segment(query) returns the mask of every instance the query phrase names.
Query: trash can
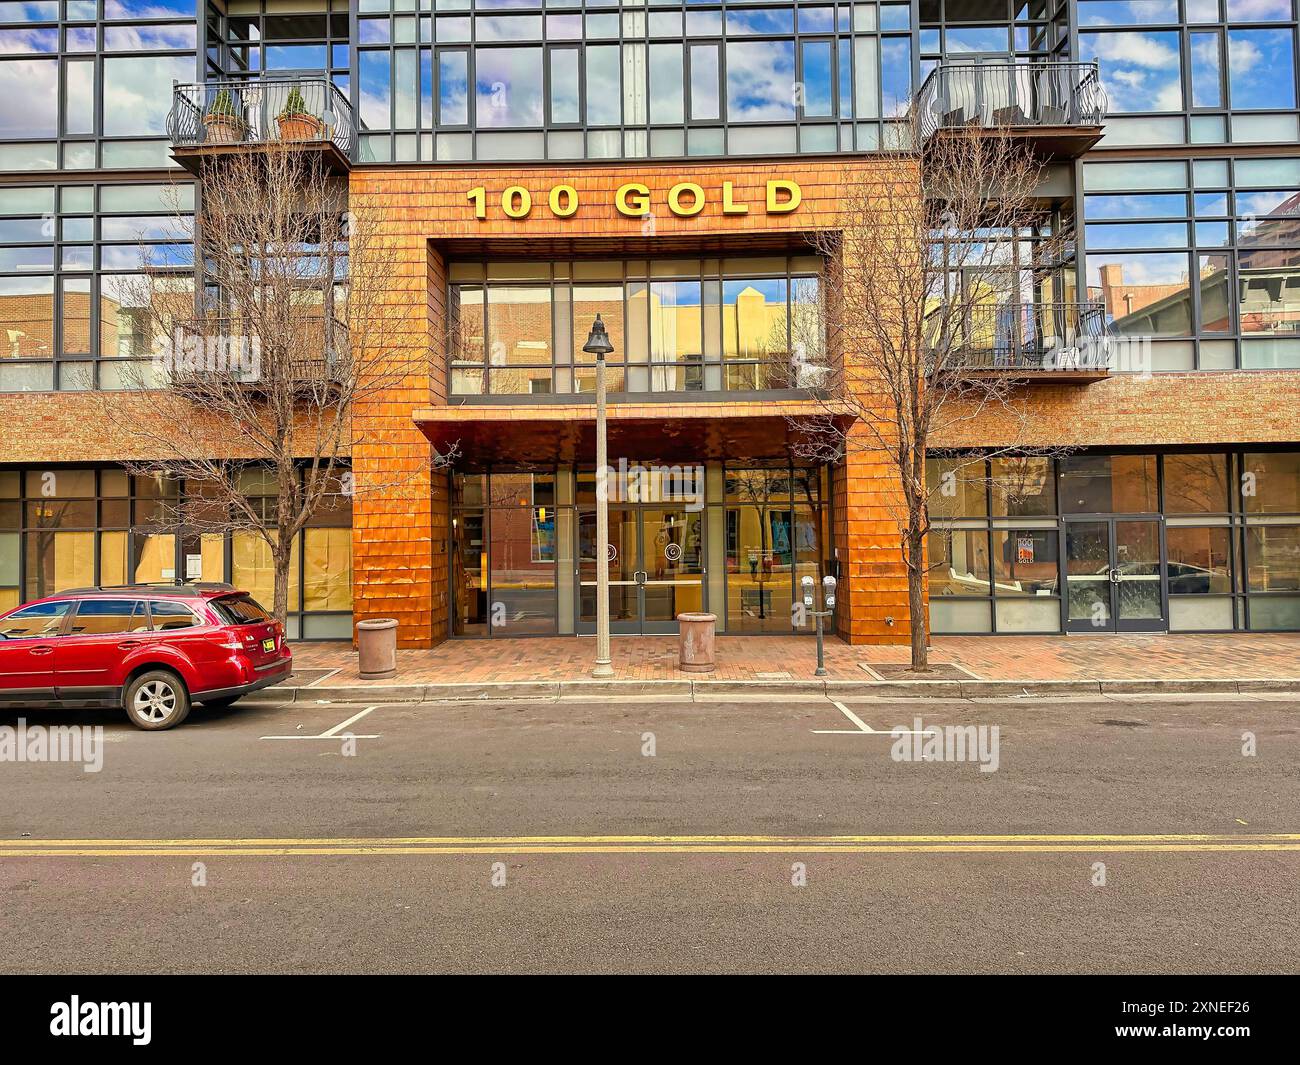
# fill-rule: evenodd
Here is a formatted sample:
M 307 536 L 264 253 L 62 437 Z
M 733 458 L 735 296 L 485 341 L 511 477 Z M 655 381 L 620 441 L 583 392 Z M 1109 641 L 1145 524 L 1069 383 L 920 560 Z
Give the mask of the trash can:
M 367 680 L 393 678 L 396 672 L 396 638 L 397 620 L 385 618 L 365 620 L 356 623 L 360 678 Z
M 715 670 L 714 655 L 716 616 L 710 613 L 681 613 L 676 616 L 679 624 L 679 670 L 687 672 L 711 672 Z

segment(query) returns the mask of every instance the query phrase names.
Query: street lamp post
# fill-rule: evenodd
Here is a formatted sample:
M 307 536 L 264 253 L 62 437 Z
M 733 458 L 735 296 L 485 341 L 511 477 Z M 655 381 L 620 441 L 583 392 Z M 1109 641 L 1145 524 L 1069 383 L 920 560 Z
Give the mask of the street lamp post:
M 610 647 L 609 594 L 607 449 L 605 358 L 613 349 L 600 314 L 597 315 L 582 351 L 596 355 L 596 505 L 597 651 L 592 677 L 606 678 L 614 676 Z

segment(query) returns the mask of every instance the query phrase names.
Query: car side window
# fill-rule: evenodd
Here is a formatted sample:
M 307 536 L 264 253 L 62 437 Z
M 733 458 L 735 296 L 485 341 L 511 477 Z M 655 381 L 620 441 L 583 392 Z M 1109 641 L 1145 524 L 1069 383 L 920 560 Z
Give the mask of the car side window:
M 71 630 L 72 635 L 109 635 L 149 631 L 149 622 L 144 600 L 122 599 L 107 599 L 103 600 L 83 600 L 78 603 Z
M 18 610 L 0 622 L 0 637 L 7 639 L 36 638 L 58 636 L 64 619 L 72 605 L 71 601 L 38 603 Z
M 150 601 L 149 605 L 152 616 L 154 631 L 166 631 L 191 627 L 201 624 L 191 610 L 181 602 L 165 601 Z

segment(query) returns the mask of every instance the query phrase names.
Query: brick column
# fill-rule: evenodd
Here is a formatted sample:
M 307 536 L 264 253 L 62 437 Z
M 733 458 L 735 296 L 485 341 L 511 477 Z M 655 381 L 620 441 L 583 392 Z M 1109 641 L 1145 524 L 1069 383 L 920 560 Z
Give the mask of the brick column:
M 403 370 L 382 388 L 359 396 L 353 410 L 353 464 L 358 491 L 353 510 L 354 619 L 389 617 L 397 619 L 399 647 L 426 647 L 447 635 L 447 476 L 445 471 L 430 471 L 431 445 L 411 420 L 412 408 L 444 400 L 445 380 L 433 371 L 433 338 L 441 333 L 444 283 L 443 265 L 423 234 L 391 226 L 375 255 L 383 262 L 362 276 L 383 287 L 382 295 L 365 303 L 384 323 L 352 322 L 353 349 L 371 358 L 388 356 Z M 354 195 L 353 210 L 383 209 L 382 197 L 372 203 Z

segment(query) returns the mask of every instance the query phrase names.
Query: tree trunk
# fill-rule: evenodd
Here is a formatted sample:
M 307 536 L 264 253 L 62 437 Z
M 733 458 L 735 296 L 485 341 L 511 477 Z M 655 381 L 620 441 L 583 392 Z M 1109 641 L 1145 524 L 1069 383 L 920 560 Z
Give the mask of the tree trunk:
M 928 671 L 928 628 L 926 614 L 925 591 L 924 540 L 921 534 L 909 531 L 907 535 L 907 569 L 911 648 L 911 670 L 915 672 Z
M 274 570 L 274 588 L 273 613 L 277 621 L 287 629 L 287 613 L 291 562 L 293 553 L 289 550 L 282 550 L 276 549 L 273 554 Z

